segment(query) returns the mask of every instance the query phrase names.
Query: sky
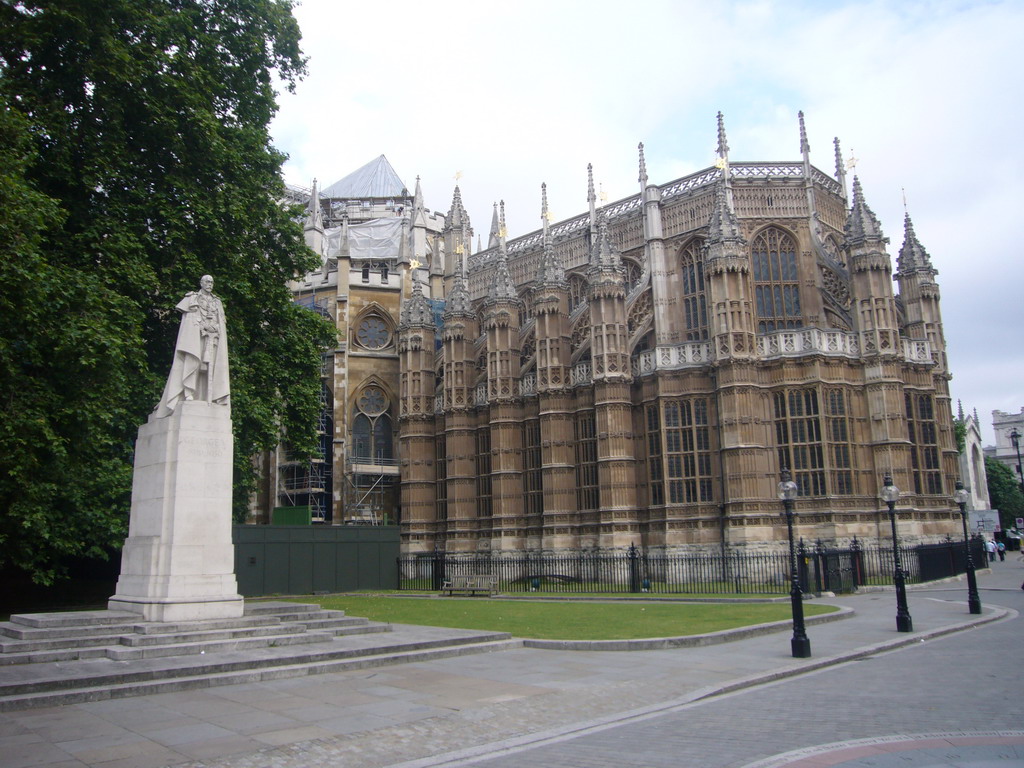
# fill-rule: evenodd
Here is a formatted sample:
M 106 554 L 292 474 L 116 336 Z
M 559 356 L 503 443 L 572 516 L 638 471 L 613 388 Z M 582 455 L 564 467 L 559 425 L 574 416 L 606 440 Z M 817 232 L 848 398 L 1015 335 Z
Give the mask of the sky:
M 1024 410 L 1024 260 L 1017 230 L 1024 201 L 1024 2 L 759 0 L 720 2 L 712 0 L 519 0 L 499 3 L 486 0 L 369 3 L 305 0 L 296 9 L 309 71 L 293 95 L 283 91 L 271 130 L 275 146 L 288 155 L 284 179 L 299 186 L 330 185 L 383 153 L 410 190 L 419 176 L 427 209 L 448 212 L 456 179 L 476 233 L 486 242 L 494 201 L 504 200 L 509 239 L 540 228 L 540 185 L 544 181 L 555 222 L 586 211 L 587 164 L 610 203 L 638 193 L 638 143 L 643 142 L 650 181 L 661 185 L 714 164 L 717 112 L 723 112 L 732 161 L 799 161 L 798 111 L 804 111 L 812 164 L 832 176 L 835 169 L 833 138 L 839 137 L 844 158 L 854 157 L 867 202 L 882 223 L 894 264 L 903 239 L 905 209 L 938 274 L 955 414 L 958 399 L 967 413 L 977 409 L 985 445 L 994 443 L 991 412 Z

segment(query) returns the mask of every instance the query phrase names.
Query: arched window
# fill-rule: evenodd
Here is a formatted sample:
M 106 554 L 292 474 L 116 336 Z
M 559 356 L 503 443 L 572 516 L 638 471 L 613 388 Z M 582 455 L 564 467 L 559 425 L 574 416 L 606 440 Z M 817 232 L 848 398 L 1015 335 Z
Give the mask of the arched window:
M 686 329 L 686 341 L 699 341 L 708 339 L 708 331 L 703 258 L 703 243 L 699 240 L 693 240 L 684 247 L 681 254 L 682 303 Z
M 770 333 L 775 331 L 802 327 L 802 316 L 800 303 L 798 274 L 795 243 L 789 235 L 775 228 L 769 228 L 759 233 L 752 243 L 751 252 L 759 333 Z
M 587 299 L 588 283 L 585 277 L 582 275 L 574 273 L 569 276 L 570 302 L 570 313 L 582 304 L 586 303 Z
M 365 388 L 357 400 L 352 429 L 352 454 L 355 459 L 390 460 L 394 459 L 391 419 L 387 412 L 389 407 L 389 398 L 379 386 L 370 386 Z

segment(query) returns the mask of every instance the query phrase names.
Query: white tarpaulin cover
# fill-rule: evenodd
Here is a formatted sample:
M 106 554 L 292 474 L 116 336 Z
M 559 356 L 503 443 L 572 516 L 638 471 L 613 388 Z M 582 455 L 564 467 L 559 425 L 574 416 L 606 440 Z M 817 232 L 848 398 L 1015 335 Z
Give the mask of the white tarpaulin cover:
M 348 241 L 349 258 L 365 260 L 396 259 L 400 253 L 403 224 L 403 219 L 398 218 L 378 219 L 348 226 L 349 243 Z M 327 257 L 338 258 L 341 252 L 342 227 L 335 227 L 324 230 L 327 243 Z

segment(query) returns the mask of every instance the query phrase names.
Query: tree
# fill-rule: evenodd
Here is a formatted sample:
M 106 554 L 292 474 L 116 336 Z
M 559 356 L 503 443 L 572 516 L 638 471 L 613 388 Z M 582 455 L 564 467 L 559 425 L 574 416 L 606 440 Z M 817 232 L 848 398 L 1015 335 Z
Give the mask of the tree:
M 123 539 L 130 495 L 132 446 L 137 428 L 156 403 L 169 368 L 179 316 L 172 307 L 206 272 L 213 275 L 228 316 L 236 467 L 235 510 L 245 510 L 254 481 L 251 455 L 276 443 L 283 429 L 298 452 L 314 450 L 321 350 L 334 339 L 330 325 L 292 303 L 286 282 L 314 266 L 316 257 L 304 244 L 295 211 L 283 207 L 282 155 L 271 146 L 268 125 L 276 109 L 275 76 L 290 90 L 306 70 L 290 0 L 20 0 L 0 4 L 0 105 L 3 109 L 0 232 L 0 389 L 5 399 L 0 428 L 0 565 L 14 564 L 46 583 L 58 575 L 61 556 L 98 553 Z
M 1017 517 L 1024 517 L 1024 494 L 1021 490 L 1019 479 L 1008 466 L 992 457 L 985 457 L 985 466 L 990 502 L 993 508 L 999 510 L 1001 529 L 1005 530 L 1016 527 L 1015 521 Z

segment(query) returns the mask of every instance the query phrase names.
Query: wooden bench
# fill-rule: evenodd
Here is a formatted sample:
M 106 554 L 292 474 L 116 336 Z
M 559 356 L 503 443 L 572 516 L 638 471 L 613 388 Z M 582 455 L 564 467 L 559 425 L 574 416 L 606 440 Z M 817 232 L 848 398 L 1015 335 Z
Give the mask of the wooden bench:
M 453 576 L 442 584 L 442 590 L 451 595 L 457 592 L 473 595 L 479 592 L 487 592 L 490 597 L 497 593 L 497 577 L 493 575 L 484 575 L 459 575 Z

